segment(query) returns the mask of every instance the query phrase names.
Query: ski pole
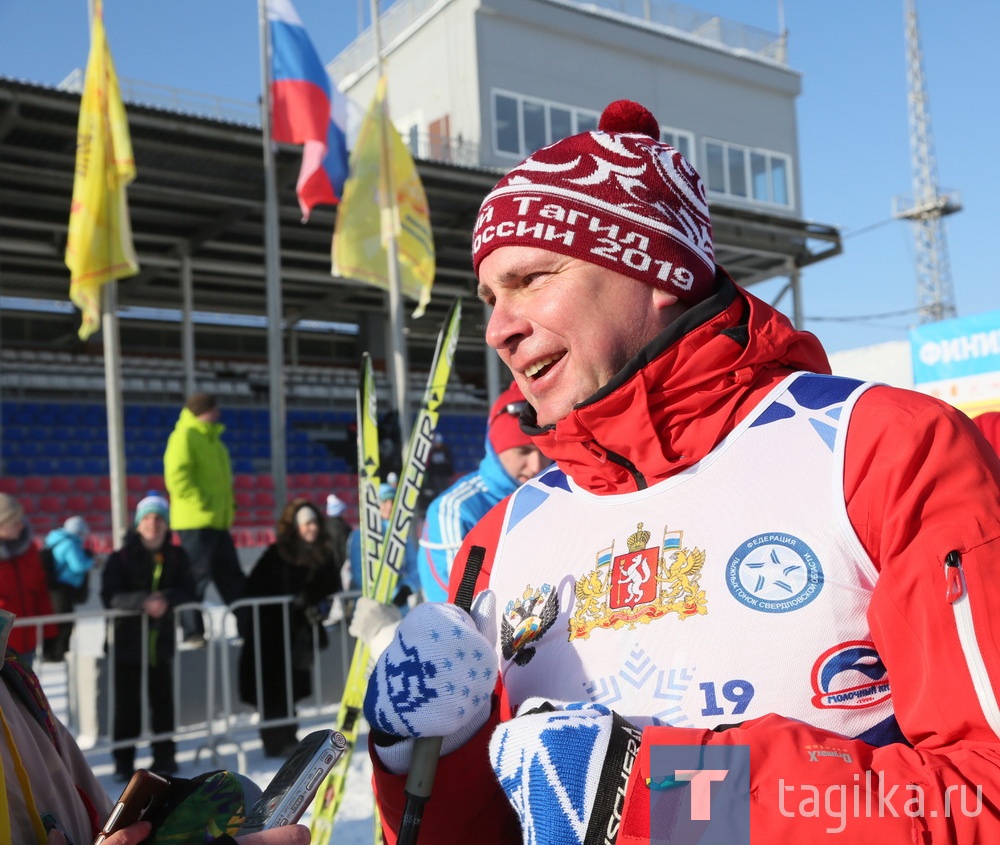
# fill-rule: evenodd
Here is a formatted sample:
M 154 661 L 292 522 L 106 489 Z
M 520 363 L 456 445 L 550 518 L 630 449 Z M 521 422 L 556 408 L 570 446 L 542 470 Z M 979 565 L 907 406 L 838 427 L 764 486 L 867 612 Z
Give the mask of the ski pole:
M 411 763 L 405 787 L 406 799 L 397 837 L 397 845 L 415 845 L 418 838 L 424 807 L 431 794 L 443 737 L 421 737 L 415 739 Z M 463 583 L 456 596 L 455 604 L 467 613 L 471 613 L 472 595 L 472 581 L 463 579 Z M 477 572 L 482 568 L 486 550 L 480 546 L 471 546 L 467 560 L 465 570 L 472 568 Z

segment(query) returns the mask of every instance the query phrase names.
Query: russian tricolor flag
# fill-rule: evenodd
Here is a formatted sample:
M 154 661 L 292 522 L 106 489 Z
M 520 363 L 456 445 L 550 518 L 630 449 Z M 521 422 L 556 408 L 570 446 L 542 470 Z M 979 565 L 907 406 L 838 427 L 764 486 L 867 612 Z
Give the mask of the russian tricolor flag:
M 332 86 L 328 75 L 290 0 L 266 0 L 271 52 L 271 86 L 272 136 L 274 141 L 304 145 L 301 169 L 296 188 L 304 220 L 308 219 L 311 209 L 317 204 L 338 204 L 348 174 L 347 123 L 347 99 Z

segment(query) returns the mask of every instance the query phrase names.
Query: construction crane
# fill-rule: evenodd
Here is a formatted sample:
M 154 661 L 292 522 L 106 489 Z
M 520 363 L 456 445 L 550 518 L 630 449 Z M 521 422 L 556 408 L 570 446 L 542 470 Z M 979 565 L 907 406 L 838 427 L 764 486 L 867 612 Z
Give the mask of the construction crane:
M 960 196 L 954 191 L 943 192 L 938 188 L 929 106 L 925 83 L 915 0 L 906 0 L 905 17 L 910 141 L 913 177 L 913 197 L 896 197 L 894 217 L 913 221 L 916 246 L 917 289 L 920 323 L 926 323 L 954 317 L 956 313 L 947 246 L 942 218 L 962 209 Z

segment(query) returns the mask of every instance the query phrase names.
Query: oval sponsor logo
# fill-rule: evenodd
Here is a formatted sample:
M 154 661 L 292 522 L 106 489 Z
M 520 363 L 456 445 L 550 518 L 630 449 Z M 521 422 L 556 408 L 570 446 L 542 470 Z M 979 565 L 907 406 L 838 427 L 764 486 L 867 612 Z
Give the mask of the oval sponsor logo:
M 886 669 L 873 643 L 869 641 L 854 640 L 838 644 L 824 652 L 814 663 L 811 676 L 812 687 L 815 694 L 812 699 L 812 706 L 823 709 L 831 708 L 850 709 L 870 707 L 890 699 L 890 689 Z

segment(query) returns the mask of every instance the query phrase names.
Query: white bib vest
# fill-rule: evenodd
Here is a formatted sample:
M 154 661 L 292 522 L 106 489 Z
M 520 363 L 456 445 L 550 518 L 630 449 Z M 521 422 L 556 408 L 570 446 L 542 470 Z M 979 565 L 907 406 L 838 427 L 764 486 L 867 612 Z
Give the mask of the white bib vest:
M 602 703 L 638 725 L 665 724 L 688 727 L 713 727 L 776 713 L 879 745 L 897 737 L 885 669 L 872 643 L 865 613 L 878 574 L 847 520 L 842 481 L 847 424 L 856 398 L 871 385 L 839 377 L 798 374 L 789 377 L 705 459 L 678 475 L 637 493 L 598 497 L 579 488 L 555 467 L 519 488 L 508 505 L 489 586 L 497 596 L 501 672 L 513 705 L 532 695 Z

